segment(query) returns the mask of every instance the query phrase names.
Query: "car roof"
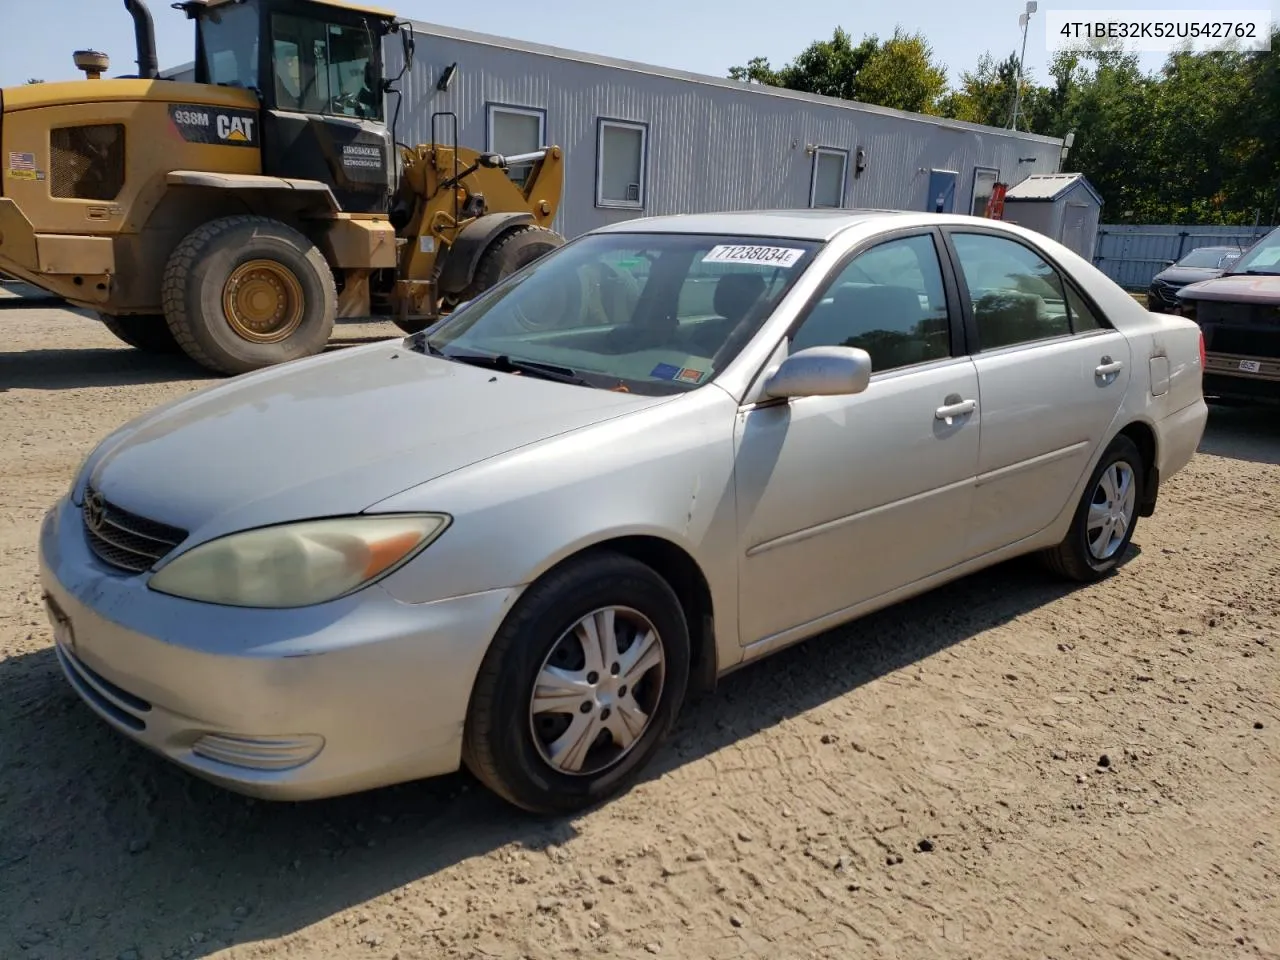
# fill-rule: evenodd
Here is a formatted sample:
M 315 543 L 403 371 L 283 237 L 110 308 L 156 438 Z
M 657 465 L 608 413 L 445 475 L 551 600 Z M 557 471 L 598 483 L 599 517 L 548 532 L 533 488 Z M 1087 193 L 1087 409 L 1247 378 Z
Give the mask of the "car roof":
M 767 209 L 653 216 L 627 219 L 595 229 L 590 233 L 676 233 L 766 237 L 825 242 L 846 230 L 863 224 L 874 223 L 885 228 L 957 224 L 973 224 L 976 219 L 993 226 L 1000 226 L 1003 222 L 966 215 L 868 208 L 864 209 Z
M 882 210 L 779 209 L 775 210 L 752 210 L 655 216 L 629 219 L 602 227 L 592 232 L 651 232 L 773 237 L 801 240 L 826 241 L 845 229 L 874 219 L 906 215 L 902 211 Z

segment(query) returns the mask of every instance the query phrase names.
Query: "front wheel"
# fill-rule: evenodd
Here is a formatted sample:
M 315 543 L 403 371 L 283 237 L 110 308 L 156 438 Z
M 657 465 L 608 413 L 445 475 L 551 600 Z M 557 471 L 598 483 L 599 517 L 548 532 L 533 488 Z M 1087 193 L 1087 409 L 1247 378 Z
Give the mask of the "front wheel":
M 217 372 L 234 375 L 316 354 L 326 347 L 336 319 L 336 289 L 333 274 L 318 247 L 299 231 L 271 218 L 239 214 L 211 221 L 192 231 L 172 253 L 165 267 L 162 290 L 165 318 L 177 342 L 198 363 Z
M 1077 507 L 1067 534 L 1062 542 L 1044 554 L 1045 561 L 1056 572 L 1071 579 L 1083 582 L 1095 581 L 1110 573 L 1118 564 L 1133 537 L 1138 515 L 1138 498 L 1145 481 L 1145 465 L 1137 444 L 1122 434 L 1112 441 L 1093 472 Z
M 536 814 L 568 814 L 620 793 L 639 775 L 675 722 L 685 696 L 690 666 L 690 638 L 683 611 L 670 585 L 648 566 L 623 555 L 606 553 L 580 558 L 530 588 L 498 632 L 483 662 L 472 696 L 464 736 L 464 761 L 482 783 L 513 804 Z

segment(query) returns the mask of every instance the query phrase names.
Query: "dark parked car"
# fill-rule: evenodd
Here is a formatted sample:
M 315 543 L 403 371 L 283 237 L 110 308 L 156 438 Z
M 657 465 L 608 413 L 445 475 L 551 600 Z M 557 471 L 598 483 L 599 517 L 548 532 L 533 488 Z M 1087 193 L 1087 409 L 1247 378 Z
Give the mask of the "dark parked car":
M 1205 340 L 1204 394 L 1232 400 L 1267 399 L 1280 400 L 1280 228 L 1276 228 L 1252 246 L 1219 277 L 1187 285 L 1176 294 L 1181 305 L 1177 312 L 1197 320 Z
M 1169 262 L 1165 269 L 1155 275 L 1148 288 L 1148 309 L 1154 312 L 1171 312 L 1178 306 L 1177 291 L 1188 284 L 1218 277 L 1241 256 L 1241 248 L 1234 246 L 1205 246 L 1191 251 L 1175 262 Z

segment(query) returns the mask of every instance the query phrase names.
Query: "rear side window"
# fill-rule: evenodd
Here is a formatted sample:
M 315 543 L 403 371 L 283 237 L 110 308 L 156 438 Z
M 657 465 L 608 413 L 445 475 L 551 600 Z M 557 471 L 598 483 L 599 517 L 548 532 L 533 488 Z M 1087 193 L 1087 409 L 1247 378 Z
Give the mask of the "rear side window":
M 1024 244 L 992 235 L 955 233 L 952 239 L 966 284 L 982 351 L 1069 335 L 1071 324 L 1064 284 L 1055 269 Z

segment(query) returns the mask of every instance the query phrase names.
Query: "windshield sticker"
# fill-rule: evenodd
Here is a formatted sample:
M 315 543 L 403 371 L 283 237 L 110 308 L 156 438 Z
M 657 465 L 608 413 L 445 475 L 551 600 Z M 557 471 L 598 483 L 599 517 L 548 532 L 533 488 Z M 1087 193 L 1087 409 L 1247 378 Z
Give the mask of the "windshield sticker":
M 690 368 L 681 368 L 674 378 L 679 381 L 690 383 L 699 383 L 705 372 Z
M 658 379 L 669 380 L 673 380 L 680 372 L 681 368 L 668 363 L 659 363 L 650 371 L 650 376 Z
M 739 245 L 718 245 L 710 250 L 703 259 L 702 263 L 738 263 L 786 267 L 794 265 L 803 255 L 804 251 L 800 249 L 782 247 Z

